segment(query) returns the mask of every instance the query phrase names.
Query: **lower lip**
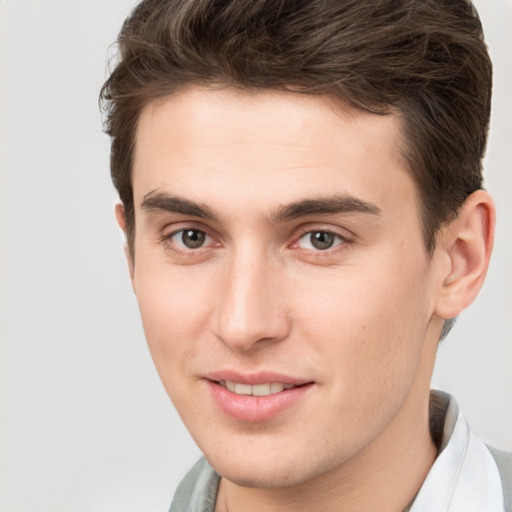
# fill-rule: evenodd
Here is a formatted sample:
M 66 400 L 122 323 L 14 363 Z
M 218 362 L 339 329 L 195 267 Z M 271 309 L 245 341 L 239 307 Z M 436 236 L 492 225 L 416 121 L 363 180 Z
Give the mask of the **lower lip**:
M 294 388 L 265 396 L 241 395 L 231 392 L 221 385 L 216 382 L 207 380 L 207 384 L 214 399 L 224 413 L 238 420 L 249 422 L 259 422 L 273 418 L 279 415 L 298 401 L 312 388 L 313 383 L 307 384 Z

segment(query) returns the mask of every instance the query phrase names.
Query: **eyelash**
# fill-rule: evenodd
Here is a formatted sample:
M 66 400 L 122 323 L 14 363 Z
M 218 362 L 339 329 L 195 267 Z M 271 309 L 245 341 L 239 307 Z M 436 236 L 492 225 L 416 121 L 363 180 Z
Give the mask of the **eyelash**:
M 301 239 L 308 235 L 316 233 L 321 233 L 333 236 L 339 242 L 332 247 L 324 249 L 303 249 L 316 257 L 320 258 L 332 255 L 340 251 L 347 249 L 349 244 L 353 242 L 352 238 L 331 229 L 315 228 L 307 227 L 302 230 L 293 237 L 293 242 L 286 247 L 297 250 L 301 249 L 298 245 Z M 201 233 L 215 242 L 215 237 L 205 229 L 193 226 L 185 226 L 180 229 L 174 229 L 172 232 L 164 234 L 161 241 L 166 245 L 166 249 L 179 256 L 187 256 L 195 253 L 198 255 L 202 252 L 201 249 L 205 249 L 211 246 L 211 242 L 209 245 L 202 245 L 196 248 L 186 248 L 177 246 L 176 242 L 171 241 L 173 237 L 181 233 L 183 235 L 187 231 L 191 231 Z M 218 242 L 216 242 L 217 246 L 222 245 Z
M 310 236 L 315 233 L 321 233 L 333 236 L 338 241 L 334 246 L 324 249 L 305 249 L 317 258 L 328 257 L 340 251 L 346 250 L 348 246 L 353 240 L 349 237 L 334 230 L 326 228 L 318 227 L 314 228 L 308 227 L 302 230 L 294 237 L 294 241 L 289 247 L 295 250 L 299 250 L 301 249 L 298 245 L 301 239 L 308 235 Z
M 174 242 L 172 240 L 173 237 L 181 233 L 183 237 L 184 232 L 191 231 L 201 233 L 213 240 L 215 240 L 215 237 L 209 233 L 206 229 L 193 226 L 185 226 L 180 229 L 176 229 L 169 233 L 165 233 L 162 237 L 161 241 L 162 241 L 168 250 L 175 254 L 180 255 L 189 255 L 198 252 L 206 247 L 202 245 L 197 248 L 187 248 L 179 246 Z

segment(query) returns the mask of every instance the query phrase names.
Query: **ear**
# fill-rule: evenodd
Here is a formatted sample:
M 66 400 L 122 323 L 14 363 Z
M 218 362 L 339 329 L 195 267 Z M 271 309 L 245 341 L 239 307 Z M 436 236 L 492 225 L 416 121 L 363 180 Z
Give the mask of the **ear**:
M 124 232 L 126 238 L 126 223 L 125 210 L 122 204 L 118 203 L 115 207 L 115 214 L 117 222 L 122 231 Z M 124 249 L 126 259 L 128 264 L 130 277 L 133 286 L 134 274 L 134 262 L 132 256 L 130 252 L 127 244 L 125 244 Z
M 478 190 L 469 196 L 461 208 L 457 217 L 442 229 L 438 247 L 443 253 L 443 258 L 447 265 L 443 266 L 440 285 L 440 292 L 437 299 L 436 312 L 439 316 L 445 319 L 453 318 L 473 302 L 482 287 L 488 267 L 493 245 L 495 222 L 495 209 L 493 200 L 485 190 Z

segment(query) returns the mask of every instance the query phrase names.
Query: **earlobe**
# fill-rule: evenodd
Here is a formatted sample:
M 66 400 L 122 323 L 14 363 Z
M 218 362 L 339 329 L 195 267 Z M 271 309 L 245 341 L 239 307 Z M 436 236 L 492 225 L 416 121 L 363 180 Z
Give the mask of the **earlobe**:
M 122 231 L 126 234 L 126 221 L 125 212 L 124 208 L 122 204 L 118 203 L 115 207 L 115 214 L 117 222 Z M 134 274 L 134 263 L 127 244 L 125 244 L 124 250 L 128 265 L 130 277 L 133 286 Z
M 487 271 L 492 250 L 495 224 L 495 209 L 493 200 L 485 190 L 478 190 L 468 197 L 459 212 L 457 218 L 444 227 L 440 242 L 442 245 L 441 250 L 446 254 L 449 265 L 441 277 L 440 291 L 437 302 L 436 313 L 444 319 L 453 318 L 474 301 L 483 284 Z

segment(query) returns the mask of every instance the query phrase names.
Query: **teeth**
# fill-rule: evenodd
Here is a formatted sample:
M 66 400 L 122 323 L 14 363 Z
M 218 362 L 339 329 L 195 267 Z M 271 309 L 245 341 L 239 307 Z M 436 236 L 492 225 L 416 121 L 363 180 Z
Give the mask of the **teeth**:
M 282 391 L 286 388 L 287 389 L 292 389 L 290 388 L 294 386 L 292 385 L 288 385 L 291 387 L 287 388 L 286 387 L 286 386 L 280 383 L 272 383 L 270 386 L 270 393 L 277 393 Z
M 240 395 L 266 396 L 277 393 L 296 387 L 295 385 L 278 383 L 267 383 L 255 385 L 242 384 L 230 381 L 221 381 L 219 383 L 230 391 Z
M 251 385 L 236 383 L 234 392 L 237 394 L 244 395 L 251 395 Z
M 253 385 L 252 388 L 252 395 L 257 396 L 266 396 L 270 394 L 271 392 L 271 384 L 260 384 L 258 385 Z

